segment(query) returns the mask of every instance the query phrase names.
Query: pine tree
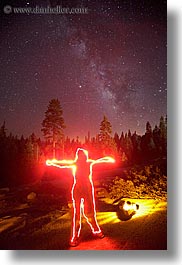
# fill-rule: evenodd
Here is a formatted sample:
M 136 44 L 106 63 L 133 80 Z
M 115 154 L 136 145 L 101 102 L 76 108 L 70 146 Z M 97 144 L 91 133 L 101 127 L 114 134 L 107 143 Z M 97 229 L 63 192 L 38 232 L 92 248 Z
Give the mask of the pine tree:
M 119 136 L 117 132 L 115 132 L 114 136 L 114 140 L 117 146 L 117 150 L 119 151 L 120 147 L 120 140 Z
M 146 125 L 146 134 L 152 135 L 152 128 L 149 122 L 147 122 Z
M 124 146 L 124 132 L 122 131 L 120 138 L 120 147 L 123 148 Z
M 38 161 L 39 159 L 40 150 L 37 137 L 36 137 L 35 133 L 32 133 L 29 138 L 32 145 L 32 150 L 33 154 L 32 157 Z
M 134 160 L 136 160 L 140 159 L 141 145 L 141 136 L 137 135 L 136 130 L 131 137 L 132 142 L 134 151 Z
M 130 136 L 126 134 L 125 133 L 124 146 L 124 150 L 126 155 L 129 160 L 131 160 L 132 156 L 133 148 L 133 144 Z
M 53 157 L 55 157 L 55 149 L 57 141 L 64 137 L 63 130 L 66 127 L 64 121 L 62 114 L 63 116 L 62 106 L 61 108 L 60 101 L 57 99 L 52 99 L 49 103 L 49 104 L 45 113 L 45 117 L 42 123 L 42 127 L 41 131 L 43 132 L 45 139 L 50 141 L 53 145 Z
M 167 137 L 167 117 L 165 120 L 163 116 L 161 116 L 160 121 L 159 127 L 160 129 L 161 138 L 166 139 Z
M 131 132 L 129 128 L 128 133 L 128 137 L 131 138 Z
M 5 120 L 0 128 L 0 137 L 2 138 L 6 138 L 6 134 L 7 128 L 6 130 Z
M 103 120 L 101 122 L 100 127 L 99 140 L 103 142 L 107 142 L 110 138 L 111 137 L 112 129 L 111 123 L 110 123 L 105 115 L 104 114 Z
M 160 131 L 160 138 L 162 150 L 163 155 L 167 156 L 166 155 L 167 151 L 167 116 L 166 116 L 165 120 L 163 116 L 161 116 L 159 125 Z
M 143 159 L 150 159 L 154 157 L 156 148 L 154 141 L 153 136 L 152 128 L 149 122 L 147 122 L 146 125 L 146 130 L 145 135 L 142 136 L 141 147 L 142 149 Z
M 153 130 L 153 136 L 154 142 L 157 148 L 161 147 L 160 146 L 160 130 L 158 126 L 156 124 L 155 127 Z
M 114 140 L 111 135 L 112 131 L 112 127 L 111 123 L 110 123 L 105 115 L 104 114 L 103 120 L 101 122 L 100 126 L 99 141 L 103 150 L 105 154 L 108 152 L 112 151 L 116 152 L 117 149 L 116 144 L 114 141 Z

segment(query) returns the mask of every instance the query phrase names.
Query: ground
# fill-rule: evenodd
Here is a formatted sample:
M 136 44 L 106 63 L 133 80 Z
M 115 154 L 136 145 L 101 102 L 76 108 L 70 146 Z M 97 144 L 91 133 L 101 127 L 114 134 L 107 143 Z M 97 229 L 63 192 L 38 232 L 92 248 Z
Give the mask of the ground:
M 139 209 L 135 215 L 128 221 L 123 221 L 119 219 L 116 211 L 117 207 L 112 205 L 112 201 L 101 198 L 97 200 L 97 219 L 105 235 L 104 239 L 98 239 L 93 236 L 87 223 L 83 220 L 81 235 L 81 242 L 77 247 L 71 248 L 69 246 L 71 219 L 71 210 L 64 205 L 59 206 L 59 197 L 54 206 L 51 202 L 55 200 L 49 201 L 37 195 L 37 193 L 31 192 L 27 189 L 23 188 L 12 192 L 8 189 L 0 190 L 0 249 L 19 249 L 72 250 L 145 250 L 143 249 L 163 250 L 167 249 L 167 201 L 148 199 L 143 199 L 131 200 L 139 205 Z M 17 199 L 23 196 L 24 200 Z

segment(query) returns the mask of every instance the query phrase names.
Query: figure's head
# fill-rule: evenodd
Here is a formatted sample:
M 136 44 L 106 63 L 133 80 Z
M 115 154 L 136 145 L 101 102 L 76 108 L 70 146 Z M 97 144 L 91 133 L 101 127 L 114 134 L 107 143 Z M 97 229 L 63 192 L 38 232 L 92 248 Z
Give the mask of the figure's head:
M 76 159 L 79 161 L 87 161 L 88 157 L 88 151 L 84 149 L 80 148 L 78 148 L 76 152 Z

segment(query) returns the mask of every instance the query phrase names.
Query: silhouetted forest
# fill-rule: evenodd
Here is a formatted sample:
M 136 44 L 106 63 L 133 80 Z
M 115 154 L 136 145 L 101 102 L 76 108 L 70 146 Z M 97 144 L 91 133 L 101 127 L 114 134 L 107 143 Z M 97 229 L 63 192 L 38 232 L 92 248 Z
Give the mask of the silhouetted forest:
M 167 150 L 167 119 L 162 116 L 160 119 L 159 124 L 152 128 L 149 122 L 146 123 L 146 130 L 144 135 L 138 135 L 135 131 L 133 134 L 130 130 L 126 133 L 121 132 L 121 134 L 115 133 L 113 137 L 112 136 L 106 137 L 105 131 L 111 126 L 106 117 L 101 121 L 100 132 L 94 137 L 90 137 L 90 133 L 85 137 L 84 141 L 80 141 L 79 138 L 73 139 L 64 136 L 53 145 L 50 139 L 42 140 L 33 133 L 29 137 L 25 138 L 22 135 L 20 138 L 9 133 L 4 122 L 0 129 L 0 167 L 1 171 L 0 176 L 0 186 L 13 186 L 30 183 L 39 180 L 44 176 L 46 169 L 45 162 L 47 158 L 52 158 L 54 153 L 57 158 L 74 158 L 75 152 L 78 147 L 82 147 L 89 150 L 89 154 L 93 157 L 98 157 L 109 154 L 115 156 L 118 163 L 117 165 L 122 167 L 148 163 L 153 165 L 156 161 L 165 160 L 166 162 Z

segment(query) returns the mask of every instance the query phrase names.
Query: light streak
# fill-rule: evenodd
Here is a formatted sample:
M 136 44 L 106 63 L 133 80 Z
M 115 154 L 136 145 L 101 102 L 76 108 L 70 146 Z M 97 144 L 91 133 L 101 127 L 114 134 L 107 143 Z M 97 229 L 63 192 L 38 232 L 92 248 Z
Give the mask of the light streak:
M 47 160 L 46 163 L 47 166 L 54 166 L 60 168 L 69 168 L 72 170 L 72 174 L 74 178 L 74 182 L 71 191 L 72 200 L 73 204 L 73 212 L 72 231 L 71 242 L 72 242 L 77 238 L 80 236 L 81 228 L 81 215 L 83 215 L 89 225 L 91 229 L 93 234 L 97 234 L 101 232 L 101 230 L 98 224 L 96 216 L 95 198 L 93 180 L 92 182 L 93 165 L 94 165 L 102 163 L 113 163 L 116 161 L 111 157 L 107 156 L 96 160 L 89 159 L 87 150 L 80 148 L 78 148 L 76 152 L 75 159 L 73 160 L 56 160 L 58 159 Z M 91 221 L 89 221 L 89 219 L 86 213 L 85 212 L 85 200 L 87 200 L 87 198 L 81 196 L 82 197 L 77 198 L 75 191 L 78 188 L 76 187 L 77 181 L 77 175 L 78 165 L 80 170 L 81 165 L 77 163 L 80 159 L 80 155 L 82 156 L 82 160 L 81 161 L 83 166 L 88 163 L 89 167 L 89 172 L 88 179 L 91 186 L 91 191 L 92 205 L 90 205 L 93 210 L 91 214 Z M 79 204 L 79 213 L 77 213 L 76 204 Z M 79 221 L 79 228 L 77 230 L 77 221 Z M 84 178 L 82 181 L 82 185 L 84 185 Z M 79 216 L 79 220 L 78 220 L 77 216 Z M 84 155 L 84 159 L 83 160 L 83 155 Z M 84 170 L 83 173 L 84 175 Z

